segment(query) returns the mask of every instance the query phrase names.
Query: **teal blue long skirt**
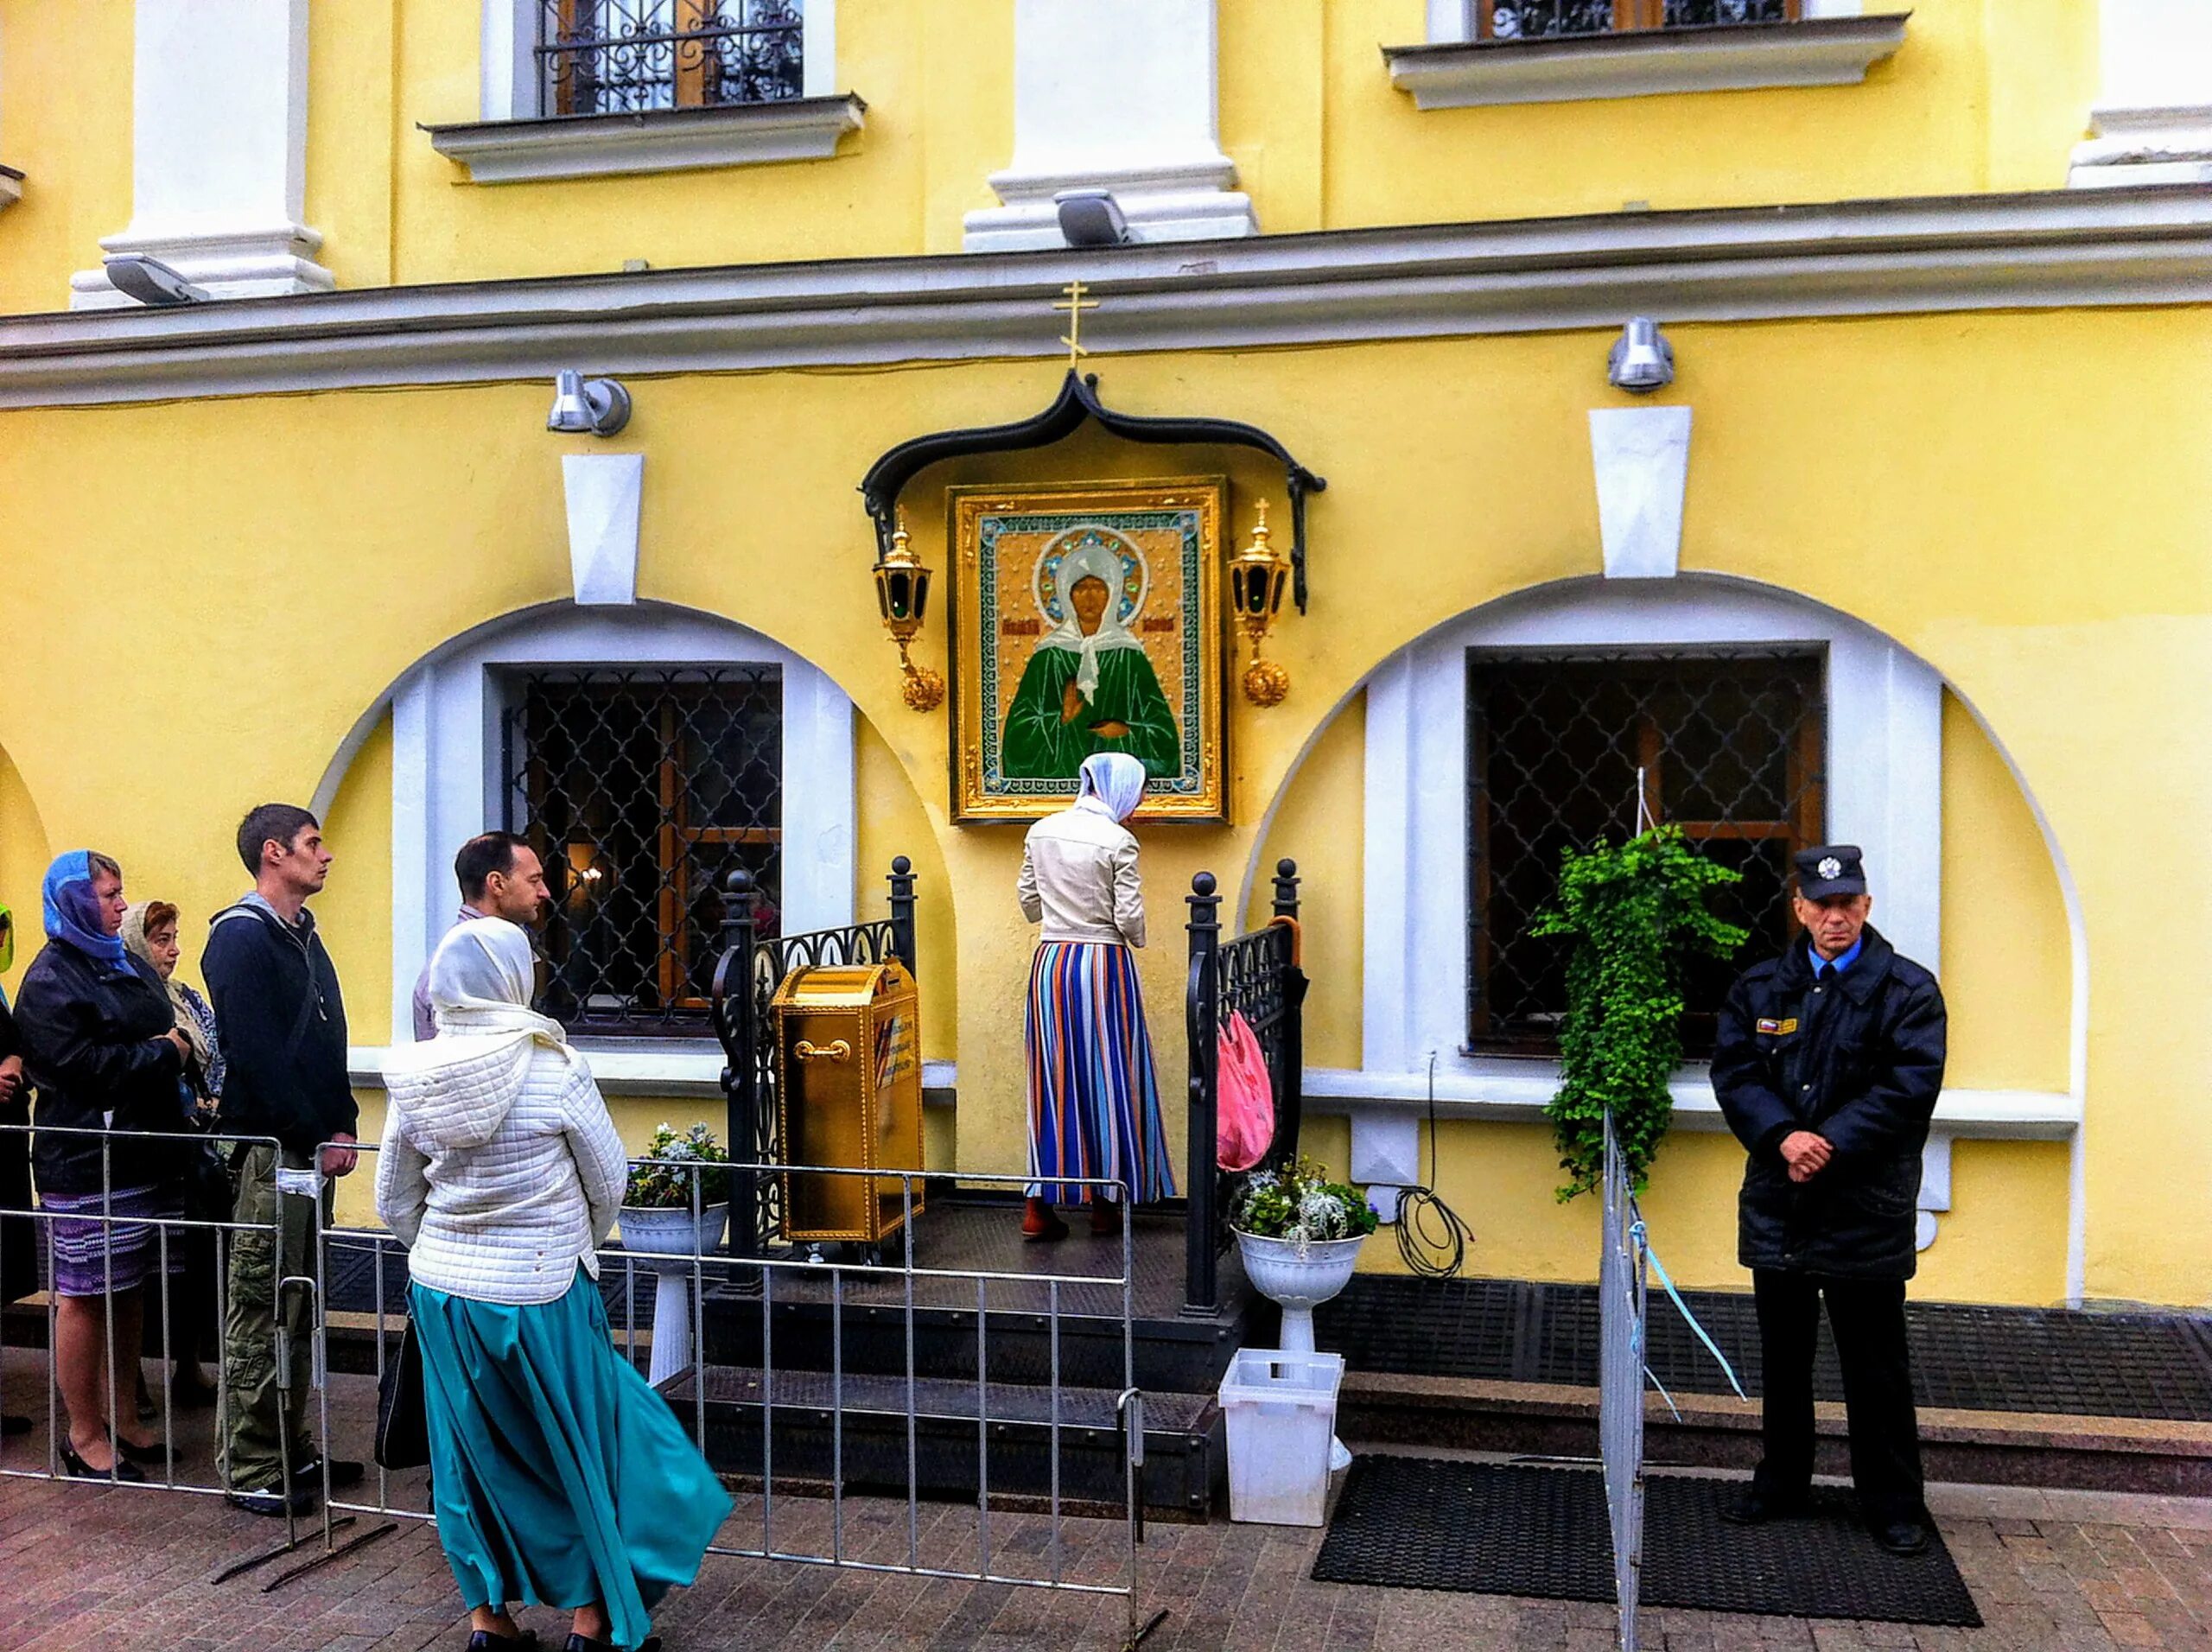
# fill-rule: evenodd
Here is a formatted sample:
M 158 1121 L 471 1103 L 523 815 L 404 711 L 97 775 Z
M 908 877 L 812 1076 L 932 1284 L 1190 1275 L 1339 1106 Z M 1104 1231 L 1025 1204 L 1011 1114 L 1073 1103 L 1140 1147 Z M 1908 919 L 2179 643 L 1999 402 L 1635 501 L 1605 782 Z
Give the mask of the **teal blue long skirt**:
M 597 1286 L 581 1268 L 571 1289 L 553 1303 L 516 1307 L 477 1301 L 412 1285 L 411 1301 L 423 1364 L 437 1534 L 468 1607 L 523 1603 L 572 1610 L 600 1601 L 609 1617 L 613 1644 L 635 1648 L 649 1632 L 648 1611 L 671 1585 L 690 1584 L 732 1503 L 669 1405 L 615 1350 Z

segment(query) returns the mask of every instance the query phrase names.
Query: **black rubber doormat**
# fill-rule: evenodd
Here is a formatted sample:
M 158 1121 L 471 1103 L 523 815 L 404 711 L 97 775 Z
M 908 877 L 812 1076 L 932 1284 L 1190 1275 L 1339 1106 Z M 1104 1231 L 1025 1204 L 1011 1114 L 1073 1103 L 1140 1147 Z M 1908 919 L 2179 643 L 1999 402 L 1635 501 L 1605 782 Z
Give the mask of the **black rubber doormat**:
M 1319 1581 L 1603 1602 L 1613 1599 L 1610 1536 L 1602 1475 L 1595 1470 L 1476 1464 L 1380 1455 L 1357 1458 L 1311 1575 Z M 1743 1482 L 1681 1476 L 1647 1477 L 1642 1601 L 1646 1605 L 1789 1617 L 1979 1628 L 1983 1619 L 1939 1535 L 1925 1554 L 1907 1558 L 1889 1554 L 1858 1524 L 1851 1496 L 1839 1489 L 1816 1488 L 1812 1515 L 1757 1528 L 1731 1527 L 1719 1517 L 1723 1501 L 1741 1493 Z

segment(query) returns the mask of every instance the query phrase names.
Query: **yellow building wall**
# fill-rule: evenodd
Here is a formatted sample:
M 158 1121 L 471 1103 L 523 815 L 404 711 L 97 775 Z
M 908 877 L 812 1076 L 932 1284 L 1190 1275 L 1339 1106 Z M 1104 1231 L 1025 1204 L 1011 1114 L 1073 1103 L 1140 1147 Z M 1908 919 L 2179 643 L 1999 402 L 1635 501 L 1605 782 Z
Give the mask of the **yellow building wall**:
M 2095 6 L 2088 0 L 1927 0 L 1914 9 L 1905 46 L 1860 84 L 1425 111 L 1390 85 L 1377 48 L 1423 40 L 1423 0 L 1222 0 L 1219 9 L 1220 136 L 1266 232 L 1616 211 L 1632 202 L 1659 209 L 2060 187 L 2096 91 Z M 319 257 L 344 288 L 618 270 L 630 258 L 661 268 L 960 251 L 963 213 L 996 203 L 986 179 L 1012 160 L 1014 44 L 1011 0 L 842 0 L 836 15 L 836 86 L 867 100 L 866 126 L 830 160 L 487 187 L 437 154 L 418 124 L 476 121 L 480 116 L 480 6 L 473 0 L 346 0 L 311 9 L 305 219 L 325 237 Z M 122 0 L 0 0 L 6 95 L 0 98 L 0 158 L 29 175 L 0 236 L 0 312 L 64 308 L 70 272 L 97 264 L 99 240 L 130 221 L 132 8 Z
M 1272 914 L 1274 867 L 1283 857 L 1296 861 L 1300 876 L 1301 940 L 1311 983 L 1305 1007 L 1305 1058 L 1308 1066 L 1354 1069 L 1361 1065 L 1363 889 L 1364 691 L 1353 694 L 1316 737 L 1278 806 L 1256 861 L 1243 923 L 1247 931 L 1263 925 Z
M 1672 395 L 1696 406 L 1683 564 L 1794 591 L 1863 619 L 1930 660 L 2005 743 L 2067 856 L 2091 966 L 2086 1180 L 2089 1293 L 2196 1304 L 2212 1274 L 2212 1205 L 2166 1172 L 2212 1151 L 2212 1119 L 2196 1102 L 2212 1026 L 2171 1009 L 2212 901 L 2172 868 L 2195 864 L 2212 782 L 2173 720 L 2212 689 L 2212 594 L 2200 549 L 2212 526 L 2212 476 L 2167 438 L 2212 423 L 2212 393 L 2193 365 L 2212 347 L 2212 310 L 2173 308 L 1680 327 Z M 246 803 L 309 792 L 347 729 L 410 663 L 468 627 L 569 588 L 557 458 L 588 443 L 544 432 L 543 386 L 522 384 L 0 413 L 9 468 L 0 612 L 41 616 L 11 638 L 16 681 L 67 683 L 117 635 L 189 637 L 190 670 L 120 675 L 95 696 L 0 699 L 0 734 L 55 844 L 96 839 L 203 912 L 237 892 L 229 837 Z M 1115 359 L 1104 369 L 1116 405 L 1199 410 L 1264 424 L 1331 481 L 1312 510 L 1313 610 L 1286 617 L 1268 648 L 1297 683 L 1285 707 L 1232 712 L 1233 826 L 1142 829 L 1156 940 L 1141 966 L 1167 1097 L 1181 1095 L 1179 903 L 1192 873 L 1249 866 L 1259 823 L 1318 724 L 1389 653 L 1449 617 L 1536 582 L 1595 575 L 1599 561 L 1586 425 L 1605 338 L 1587 333 Z M 638 381 L 639 419 L 608 450 L 646 451 L 640 594 L 728 616 L 789 645 L 839 680 L 921 801 L 944 863 L 928 898 L 953 910 L 961 1167 L 1018 1170 L 1025 1130 L 1019 1018 L 1031 936 L 1012 899 L 1020 829 L 945 824 L 945 719 L 906 709 L 867 581 L 871 537 L 851 488 L 878 453 L 917 432 L 1022 415 L 1050 397 L 1055 368 L 984 361 L 859 373 L 769 372 Z M 1040 480 L 1159 466 L 1232 474 L 1241 533 L 1251 498 L 1281 484 L 1243 455 L 1123 451 L 1086 439 L 999 467 L 1001 479 Z M 938 488 L 977 473 L 947 465 L 909 494 L 918 550 L 947 569 Z M 776 461 L 731 476 L 731 432 L 777 431 Z M 1537 1132 L 1520 1155 L 1532 1194 L 1549 1186 Z M 944 670 L 944 632 L 931 628 L 918 657 Z M 79 600 L 97 559 L 102 601 Z
M 9 907 L 16 937 L 13 965 L 0 979 L 12 1003 L 23 971 L 43 942 L 41 889 L 45 873 L 54 854 L 49 848 L 35 800 L 4 750 L 0 750 L 0 904 Z

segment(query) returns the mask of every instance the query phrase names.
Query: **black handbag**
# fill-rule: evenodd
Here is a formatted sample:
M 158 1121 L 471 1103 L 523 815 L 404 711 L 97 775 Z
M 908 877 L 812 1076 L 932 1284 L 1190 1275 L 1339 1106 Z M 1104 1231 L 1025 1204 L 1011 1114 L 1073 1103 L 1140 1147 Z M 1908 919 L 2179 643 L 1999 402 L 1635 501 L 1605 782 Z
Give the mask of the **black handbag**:
M 419 1345 L 410 1317 L 405 1324 L 395 1357 L 387 1363 L 380 1379 L 374 1452 L 375 1461 L 388 1471 L 426 1466 L 430 1461 L 424 1395 L 424 1377 Z

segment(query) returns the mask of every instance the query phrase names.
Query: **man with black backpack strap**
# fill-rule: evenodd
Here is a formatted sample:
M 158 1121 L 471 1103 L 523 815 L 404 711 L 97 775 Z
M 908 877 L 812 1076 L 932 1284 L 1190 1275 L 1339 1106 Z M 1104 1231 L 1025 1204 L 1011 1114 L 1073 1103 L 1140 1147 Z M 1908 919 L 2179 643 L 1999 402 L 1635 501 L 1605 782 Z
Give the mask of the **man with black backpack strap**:
M 335 969 L 303 903 L 323 887 L 332 858 L 314 815 L 293 805 L 270 803 L 249 812 L 238 830 L 238 852 L 255 880 L 254 891 L 215 915 L 202 962 L 228 1068 L 219 1126 L 226 1134 L 274 1137 L 279 1147 L 251 1146 L 234 1154 L 240 1178 L 229 1266 L 226 1337 L 230 1400 L 221 1458 L 230 1503 L 251 1512 L 275 1516 L 310 1508 L 325 1472 L 306 1426 L 311 1397 L 313 1306 L 308 1290 L 286 1280 L 313 1279 L 315 1236 L 325 1210 L 326 1180 L 353 1170 L 356 1154 L 341 1145 L 354 1140 L 359 1119 L 347 1072 L 346 1017 Z M 358 1483 L 362 1465 L 334 1461 L 329 1466 L 333 1488 Z M 278 1372 L 276 1326 L 287 1331 L 286 1371 Z

